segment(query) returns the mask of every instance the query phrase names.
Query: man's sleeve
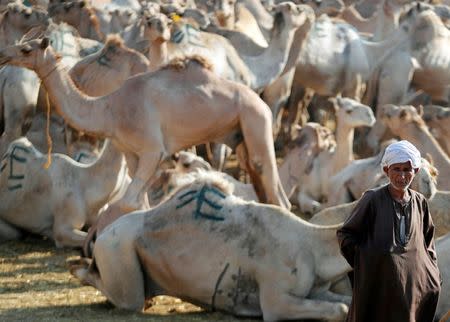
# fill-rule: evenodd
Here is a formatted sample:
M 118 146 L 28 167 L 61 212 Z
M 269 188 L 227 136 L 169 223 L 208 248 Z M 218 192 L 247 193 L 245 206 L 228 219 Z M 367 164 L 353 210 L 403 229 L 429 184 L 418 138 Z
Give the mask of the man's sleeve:
M 348 219 L 344 223 L 344 224 L 337 232 L 337 236 L 340 248 L 342 254 L 350 265 L 352 268 L 354 265 L 354 260 L 355 252 L 361 241 L 361 237 L 365 235 L 368 214 L 371 210 L 371 201 L 373 193 L 372 191 L 367 191 L 361 198 L 356 205 Z

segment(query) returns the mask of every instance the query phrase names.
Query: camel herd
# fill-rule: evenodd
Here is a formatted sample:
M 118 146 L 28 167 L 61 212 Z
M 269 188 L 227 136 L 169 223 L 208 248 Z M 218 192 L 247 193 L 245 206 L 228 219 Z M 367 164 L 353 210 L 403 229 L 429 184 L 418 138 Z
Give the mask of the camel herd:
M 98 288 L 116 307 L 143 311 L 146 299 L 162 294 L 175 296 L 208 309 L 218 309 L 238 316 L 261 317 L 266 321 L 300 319 L 345 320 L 352 293 L 347 274 L 351 268 L 340 254 L 335 234 L 365 190 L 388 183 L 379 164 L 388 143 L 399 138 L 409 140 L 422 152 L 423 164 L 411 187 L 426 196 L 436 228 L 436 246 L 443 283 L 436 319 L 450 313 L 450 137 L 450 5 L 449 1 L 369 0 L 171 0 L 113 0 L 102 4 L 81 0 L 19 0 L 1 0 L 0 11 L 0 242 L 18 239 L 30 232 L 52 239 L 57 247 L 81 248 L 84 256 L 71 262 L 70 272 L 83 283 Z

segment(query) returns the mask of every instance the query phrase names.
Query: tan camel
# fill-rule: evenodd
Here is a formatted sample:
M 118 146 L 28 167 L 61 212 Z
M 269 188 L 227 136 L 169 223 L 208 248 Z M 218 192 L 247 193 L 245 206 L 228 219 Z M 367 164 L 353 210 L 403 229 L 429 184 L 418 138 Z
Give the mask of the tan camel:
M 17 2 L 12 2 L 7 5 L 4 11 L 0 12 L 0 47 L 4 47 L 8 45 L 12 45 L 16 41 L 20 40 L 22 36 L 32 28 L 35 27 L 46 27 L 48 24 L 48 17 L 47 12 L 41 9 L 32 7 L 27 7 L 21 3 Z
M 255 191 L 252 185 L 243 183 L 235 179 L 231 176 L 222 172 L 213 171 L 210 164 L 200 157 L 192 153 L 183 151 L 177 154 L 175 168 L 163 171 L 151 186 L 148 193 L 149 200 L 151 205 L 156 205 L 167 196 L 170 192 L 198 179 L 198 177 L 204 175 L 203 171 L 210 171 L 233 185 L 234 189 L 233 194 L 247 201 L 257 201 L 258 199 Z M 306 173 L 310 173 L 314 160 L 321 151 L 329 149 L 329 145 L 335 144 L 335 142 L 330 140 L 331 135 L 328 129 L 316 123 L 308 123 L 300 129 L 296 141 L 292 142 L 290 152 L 284 159 L 279 168 L 280 179 L 283 187 L 289 197 L 293 194 L 300 182 L 300 178 Z
M 422 117 L 426 123 L 430 130 L 430 131 L 439 143 L 443 150 L 450 156 L 450 108 L 436 105 L 431 105 L 423 107 L 423 113 Z
M 409 141 L 415 145 L 423 155 L 429 154 L 433 160 L 433 163 L 440 173 L 437 185 L 438 189 L 443 190 L 450 190 L 450 181 L 448 179 L 450 175 L 450 158 L 442 149 L 437 141 L 432 135 L 418 111 L 412 106 L 398 106 L 390 104 L 382 107 L 381 114 L 381 122 L 395 135 L 401 138 Z
M 347 165 L 353 160 L 353 149 L 354 129 L 363 126 L 371 126 L 375 121 L 372 110 L 367 106 L 348 98 L 337 98 L 334 102 L 334 106 L 336 110 L 336 131 L 335 135 L 337 144 L 321 152 L 314 161 L 311 172 L 299 178 L 299 185 L 297 197 L 299 208 L 303 213 L 316 213 L 322 206 L 322 202 L 326 201 L 328 197 L 328 191 L 330 183 L 330 178 Z
M 144 309 L 146 299 L 165 294 L 192 301 L 203 307 L 221 310 L 238 316 L 261 317 L 266 321 L 294 320 L 311 318 L 332 321 L 343 321 L 348 311 L 349 298 L 329 291 L 329 284 L 345 275 L 351 269 L 341 255 L 336 240 L 336 231 L 340 226 L 324 227 L 310 224 L 280 207 L 245 201 L 232 195 L 229 186 L 221 179 L 210 175 L 206 175 L 193 183 L 179 189 L 169 199 L 153 209 L 131 213 L 119 219 L 97 237 L 94 247 L 94 257 L 92 261 L 83 259 L 71 262 L 71 273 L 85 285 L 91 285 L 99 290 L 116 306 L 123 309 L 140 311 Z
M 182 24 L 172 35 L 172 41 L 168 43 L 169 31 L 169 19 L 161 14 L 148 18 L 146 25 L 146 35 L 151 43 L 149 58 L 155 69 L 159 64 L 177 56 L 194 53 L 205 57 L 211 61 L 215 72 L 222 77 L 249 85 L 252 89 L 259 91 L 279 77 L 284 68 L 292 42 L 295 31 L 304 21 L 310 9 L 305 6 L 296 6 L 289 2 L 278 4 L 274 10 L 276 13 L 272 40 L 268 48 L 258 56 L 248 56 L 240 55 L 231 45 L 228 41 L 221 36 L 196 30 L 187 24 Z
M 92 96 L 100 96 L 108 94 L 119 88 L 126 79 L 134 75 L 148 71 L 150 64 L 147 58 L 142 54 L 125 46 L 124 41 L 117 35 L 109 35 L 106 40 L 104 47 L 99 51 L 84 58 L 77 63 L 70 69 L 69 74 L 72 79 L 79 88 L 86 94 Z
M 245 86 L 219 78 L 210 71 L 203 59 L 179 59 L 157 72 L 140 74 L 127 80 L 121 88 L 108 95 L 95 98 L 85 95 L 76 88 L 66 71 L 61 68 L 58 62 L 58 57 L 48 43 L 48 38 L 5 48 L 0 53 L 0 61 L 2 65 L 8 63 L 25 67 L 35 70 L 43 82 L 58 111 L 70 125 L 79 130 L 99 136 L 110 137 L 116 146 L 125 152 L 128 166 L 133 179 L 121 203 L 123 209 L 136 209 L 145 204 L 145 189 L 160 162 L 170 155 L 182 149 L 208 141 L 224 141 L 231 147 L 240 146 L 240 156 L 247 157 L 244 161 L 260 200 L 289 208 L 289 203 L 280 182 L 276 165 L 273 145 L 270 110 L 257 94 Z M 169 88 L 176 88 L 179 90 L 163 94 Z M 188 105 L 195 110 L 185 108 L 187 102 L 192 102 Z
M 256 44 L 263 47 L 267 47 L 268 43 L 255 18 L 252 13 L 248 10 L 244 4 L 236 2 L 238 0 L 214 0 L 214 13 L 219 25 L 220 26 L 227 29 L 239 31 L 246 35 Z
M 89 165 L 83 165 L 62 154 L 53 154 L 51 166 L 47 169 L 43 167 L 47 160 L 47 156 L 41 153 L 25 138 L 21 138 L 12 142 L 2 159 L 0 171 L 0 241 L 19 238 L 22 230 L 46 236 L 54 240 L 57 247 L 67 246 L 72 247 L 82 247 L 86 233 L 80 230 L 86 224 L 92 224 L 96 219 L 98 212 L 117 192 L 126 173 L 125 161 L 122 154 L 118 152 L 110 143 L 106 144 L 100 157 L 97 161 Z
M 102 41 L 105 39 L 105 35 L 102 31 L 99 19 L 97 16 L 97 9 L 92 6 L 85 0 L 73 0 L 71 1 L 56 0 L 49 2 L 49 8 L 48 8 L 50 17 L 57 23 L 61 22 L 65 22 L 77 29 L 82 37 Z M 109 24 L 109 21 L 105 22 Z

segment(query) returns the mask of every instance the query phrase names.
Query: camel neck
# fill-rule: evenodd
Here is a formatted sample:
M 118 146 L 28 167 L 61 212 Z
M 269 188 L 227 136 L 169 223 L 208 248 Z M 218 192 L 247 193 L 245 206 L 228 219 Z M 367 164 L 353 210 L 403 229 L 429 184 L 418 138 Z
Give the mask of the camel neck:
M 336 139 L 337 143 L 336 150 L 333 157 L 332 163 L 334 164 L 331 175 L 333 175 L 350 163 L 353 159 L 353 148 L 354 132 L 354 128 L 342 124 L 342 120 L 338 120 L 338 124 L 336 130 Z
M 111 135 L 111 129 L 106 125 L 109 119 L 108 115 L 109 111 L 106 110 L 107 105 L 104 97 L 96 98 L 87 96 L 77 89 L 67 71 L 62 67 L 58 61 L 53 62 L 35 70 L 46 89 L 50 99 L 56 108 L 58 112 L 71 126 L 80 131 L 103 137 Z
M 272 33 L 272 38 L 267 49 L 260 55 L 256 56 L 241 56 L 253 76 L 252 84 L 251 88 L 258 91 L 259 90 L 270 84 L 281 75 L 287 63 L 290 49 L 293 42 L 296 29 L 284 23 L 283 27 L 279 26 L 274 26 Z
M 160 42 L 162 41 L 153 41 L 151 44 L 149 51 L 150 70 L 150 71 L 154 71 L 158 69 L 163 65 L 167 63 L 168 59 L 168 52 L 167 43 L 166 41 Z

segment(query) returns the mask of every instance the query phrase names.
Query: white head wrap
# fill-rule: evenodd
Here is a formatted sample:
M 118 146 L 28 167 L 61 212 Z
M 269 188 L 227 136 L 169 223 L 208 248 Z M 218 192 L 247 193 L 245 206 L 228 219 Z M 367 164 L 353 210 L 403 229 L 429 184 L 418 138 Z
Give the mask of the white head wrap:
M 401 140 L 403 141 L 396 142 L 389 145 L 386 149 L 381 163 L 383 167 L 389 167 L 393 164 L 398 163 L 403 163 L 409 161 L 412 167 L 416 169 L 421 168 L 421 155 L 419 150 L 412 144 L 406 140 Z

